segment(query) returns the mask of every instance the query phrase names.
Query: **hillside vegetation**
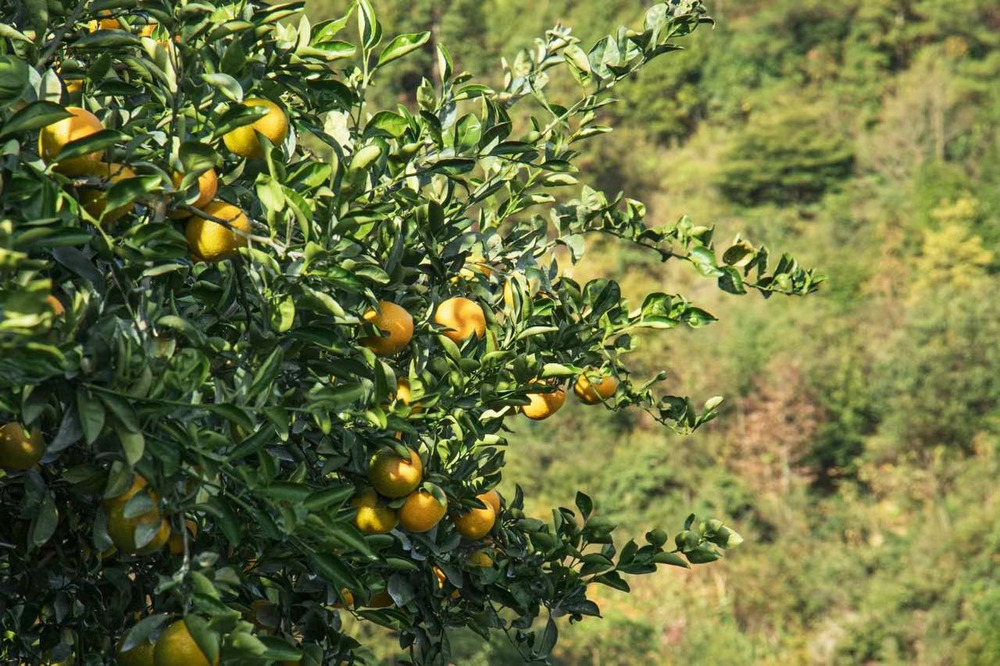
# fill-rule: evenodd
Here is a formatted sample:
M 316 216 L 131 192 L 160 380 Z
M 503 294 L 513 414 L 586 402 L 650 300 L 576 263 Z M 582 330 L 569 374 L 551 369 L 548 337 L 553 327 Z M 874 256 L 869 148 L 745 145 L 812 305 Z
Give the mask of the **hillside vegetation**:
M 829 276 L 819 295 L 800 302 L 728 298 L 684 272 L 664 269 L 655 254 L 595 245 L 574 277 L 581 281 L 599 273 L 618 279 L 631 295 L 652 291 L 683 291 L 722 320 L 695 335 L 680 330 L 648 338 L 637 372 L 669 371 L 671 387 L 705 399 L 727 385 L 741 388 L 727 397 L 721 419 L 688 438 L 675 437 L 648 419 L 570 406 L 542 425 L 523 425 L 508 450 L 507 491 L 518 482 L 534 500 L 528 509 L 571 504 L 576 487 L 592 493 L 600 513 L 635 533 L 657 522 L 675 523 L 690 509 L 717 515 L 741 530 L 747 544 L 724 562 L 700 571 L 669 570 L 636 582 L 631 597 L 600 590 L 606 621 L 566 629 L 555 656 L 565 664 L 804 663 L 990 664 L 1000 662 L 1000 496 L 997 428 L 1000 402 L 1000 141 L 1000 6 L 993 0 L 852 0 L 836 3 L 807 0 L 710 1 L 716 29 L 699 31 L 688 50 L 665 59 L 619 90 L 620 103 L 604 110 L 622 128 L 592 144 L 588 160 L 596 185 L 613 194 L 621 189 L 648 202 L 651 220 L 667 221 L 688 213 L 700 223 L 717 224 L 720 238 L 743 230 L 751 240 L 786 249 Z M 572 26 L 585 43 L 614 21 L 632 22 L 642 9 L 626 0 L 392 0 L 383 11 L 390 32 L 428 30 L 453 48 L 457 68 L 482 73 L 558 21 Z M 383 104 L 410 103 L 423 75 L 434 76 L 431 52 L 405 62 L 381 94 Z M 466 663 L 519 663 L 505 646 L 468 639 Z M 316 19 L 331 15 L 336 3 L 317 1 L 310 6 Z

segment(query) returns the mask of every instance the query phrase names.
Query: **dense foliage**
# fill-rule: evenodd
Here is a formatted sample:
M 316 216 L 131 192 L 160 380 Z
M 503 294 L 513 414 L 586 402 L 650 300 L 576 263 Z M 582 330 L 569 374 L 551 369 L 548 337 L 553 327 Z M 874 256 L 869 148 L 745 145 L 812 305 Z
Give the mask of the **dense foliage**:
M 756 0 L 707 2 L 716 26 L 692 34 L 685 50 L 664 58 L 616 89 L 615 133 L 587 146 L 581 157 L 592 185 L 642 194 L 650 220 L 686 211 L 694 218 L 788 249 L 829 276 L 819 295 L 804 302 L 771 301 L 766 308 L 711 293 L 683 271 L 667 269 L 631 247 L 594 241 L 573 277 L 614 276 L 627 296 L 664 289 L 685 291 L 722 320 L 691 335 L 644 336 L 632 369 L 669 370 L 671 390 L 694 393 L 732 386 L 719 419 L 684 441 L 631 411 L 609 419 L 571 404 L 543 425 L 518 424 L 518 455 L 509 457 L 506 475 L 524 485 L 528 514 L 541 516 L 585 486 L 605 514 L 636 532 L 691 509 L 732 521 L 748 542 L 722 564 L 636 580 L 631 596 L 596 592 L 606 621 L 565 629 L 553 656 L 560 663 L 992 664 L 1000 661 L 998 610 L 1000 539 L 997 306 L 1000 289 L 1000 11 L 993 0 Z M 525 45 L 520 32 L 527 21 L 539 29 L 561 19 L 587 42 L 611 20 L 632 21 L 638 9 L 628 0 L 484 0 L 490 22 L 486 45 L 455 42 L 454 59 L 470 69 Z M 499 640 L 487 646 L 467 639 L 460 664 L 521 663 Z M 744 198 L 724 189 L 734 170 L 769 184 Z M 806 147 L 821 148 L 824 158 L 850 155 L 834 173 L 810 168 Z M 818 194 L 806 198 L 780 185 L 787 177 Z M 394 81 L 386 97 L 405 97 L 405 88 Z M 407 29 L 428 29 L 431 16 Z
M 507 63 L 489 85 L 458 71 L 433 30 L 384 32 L 370 2 L 361 0 L 315 23 L 301 15 L 302 2 L 3 2 L 0 65 L 2 176 L 0 235 L 0 564 L 0 660 L 102 663 L 116 653 L 126 663 L 323 663 L 365 658 L 364 644 L 343 629 L 344 615 L 392 628 L 412 661 L 438 664 L 453 658 L 448 629 L 502 630 L 522 659 L 546 660 L 558 639 L 555 618 L 599 615 L 587 592 L 594 583 L 627 592 L 626 575 L 711 562 L 742 539 L 718 520 L 686 519 L 673 536 L 651 526 L 643 540 L 614 545 L 611 522 L 581 491 L 547 523 L 525 514 L 523 490 L 515 486 L 503 500 L 487 493 L 500 482 L 512 424 L 552 416 L 570 390 L 603 413 L 628 409 L 688 433 L 716 416 L 719 398 L 703 404 L 659 391 L 665 373 L 625 365 L 645 329 L 698 328 L 715 318 L 680 295 L 657 289 L 631 307 L 617 282 L 601 277 L 581 282 L 568 275 L 595 234 L 642 251 L 657 262 L 684 263 L 728 293 L 808 294 L 819 277 L 740 238 L 716 252 L 712 228 L 689 221 L 650 224 L 643 203 L 576 184 L 580 148 L 610 129 L 599 124 L 612 89 L 708 20 L 695 0 L 654 4 L 636 23 L 582 45 L 567 28 L 555 27 Z M 399 106 L 371 104 L 367 91 L 394 68 L 406 77 Z

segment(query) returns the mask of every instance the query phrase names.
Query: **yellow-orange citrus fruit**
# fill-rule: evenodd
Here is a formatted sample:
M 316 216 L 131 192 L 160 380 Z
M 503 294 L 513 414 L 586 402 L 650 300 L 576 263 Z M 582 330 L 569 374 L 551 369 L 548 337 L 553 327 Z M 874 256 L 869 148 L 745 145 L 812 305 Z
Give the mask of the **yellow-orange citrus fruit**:
M 171 529 L 169 521 L 162 517 L 159 528 L 153 538 L 144 546 L 135 552 L 139 555 L 148 555 L 159 551 L 167 542 L 171 535 Z
M 419 456 L 414 450 L 409 449 L 410 457 L 409 462 L 390 448 L 386 447 L 378 451 L 370 460 L 368 478 L 373 487 L 381 494 L 390 498 L 398 498 L 408 495 L 420 485 L 423 477 L 423 465 Z
M 154 666 L 154 654 L 155 644 L 146 640 L 144 640 L 125 653 L 121 651 L 122 644 L 120 641 L 117 652 L 117 664 L 120 666 Z
M 391 508 L 379 505 L 378 497 L 374 490 L 368 489 L 352 500 L 352 505 L 358 510 L 354 521 L 359 530 L 366 534 L 384 534 L 394 529 L 398 521 L 397 512 Z
M 235 257 L 239 248 L 248 246 L 247 239 L 221 224 L 203 218 L 193 214 L 186 224 L 185 233 L 189 247 L 195 259 L 210 262 L 216 262 Z M 213 201 L 201 210 L 208 215 L 228 222 L 231 227 L 246 233 L 250 233 L 250 222 L 241 209 L 231 204 L 221 201 Z
M 168 540 L 168 546 L 171 553 L 176 556 L 184 553 L 184 540 L 182 534 L 172 534 Z M 189 541 L 197 537 L 198 529 L 198 525 L 194 520 L 188 519 L 185 522 L 185 528 L 190 536 Z
M 489 533 L 495 523 L 496 515 L 491 505 L 487 504 L 484 508 L 475 508 L 458 514 L 454 516 L 454 522 L 459 533 L 464 537 L 471 540 L 479 539 Z
M 499 493 L 496 489 L 492 489 L 484 493 L 477 495 L 477 499 L 478 499 L 489 505 L 494 509 L 494 513 L 499 516 L 501 505 L 501 497 Z
M 232 153 L 245 158 L 258 158 L 263 157 L 263 151 L 256 133 L 258 132 L 269 139 L 274 145 L 279 146 L 283 143 L 288 133 L 289 123 L 284 111 L 277 105 L 269 100 L 263 99 L 246 99 L 243 104 L 249 107 L 265 107 L 267 111 L 266 115 L 258 119 L 254 123 L 237 128 L 224 135 L 223 139 L 226 146 Z
M 41 129 L 39 136 L 38 150 L 41 157 L 46 163 L 53 162 L 64 146 L 71 142 L 85 138 L 104 129 L 102 123 L 93 113 L 78 107 L 65 107 L 72 116 L 55 122 Z M 91 153 L 59 162 L 53 169 L 67 175 L 80 175 L 88 173 L 103 157 L 103 150 Z
M 564 388 L 560 387 L 555 391 L 547 393 L 527 394 L 529 404 L 521 407 L 522 412 L 529 418 L 535 420 L 542 420 L 551 416 L 562 407 L 566 399 L 566 394 Z
M 0 468 L 11 470 L 26 470 L 34 466 L 44 455 L 46 447 L 40 430 L 36 427 L 27 432 L 19 423 L 11 422 L 0 427 Z
M 50 294 L 45 298 L 46 302 L 52 310 L 55 316 L 58 317 L 64 315 L 65 309 L 61 301 L 55 296 Z
M 140 37 L 153 38 L 159 25 L 155 22 L 150 22 L 143 26 L 139 34 Z M 157 39 L 156 42 L 165 49 L 170 47 L 170 40 L 166 38 L 161 39 Z M 181 39 L 181 35 L 177 34 L 173 36 L 173 42 L 180 43 Z
M 459 343 L 474 335 L 478 338 L 482 338 L 485 334 L 486 328 L 485 316 L 482 308 L 472 300 L 461 297 L 454 297 L 444 301 L 438 305 L 433 318 L 434 322 L 444 328 L 443 334 L 453 341 Z
M 447 503 L 442 504 L 430 492 L 420 490 L 409 494 L 399 512 L 399 521 L 401 526 L 408 531 L 416 533 L 421 533 L 429 531 L 436 526 L 445 515 L 447 508 Z
M 81 202 L 85 210 L 103 224 L 110 224 L 118 220 L 132 210 L 135 205 L 131 203 L 106 211 L 106 190 L 83 187 L 81 191 Z M 91 168 L 86 175 L 96 176 L 107 186 L 136 176 L 135 172 L 128 166 L 115 163 L 98 162 L 93 164 Z
M 487 568 L 493 566 L 494 561 L 487 549 L 481 549 L 474 552 L 467 558 L 466 562 L 468 566 L 473 567 Z
M 104 500 L 103 504 L 107 517 L 107 531 L 112 541 L 118 550 L 124 553 L 134 553 L 138 550 L 135 543 L 135 533 L 138 525 L 147 525 L 158 524 L 160 528 L 151 543 L 155 542 L 159 537 L 163 527 L 160 512 L 158 508 L 159 497 L 152 489 L 148 493 L 154 507 L 147 512 L 125 518 L 124 511 L 130 499 L 147 487 L 146 479 L 135 473 L 130 488 L 118 496 Z M 169 530 L 160 545 L 169 537 Z
M 98 30 L 112 30 L 122 28 L 121 24 L 117 18 L 112 18 L 110 10 L 103 10 L 98 14 L 101 18 L 89 21 L 88 26 L 89 31 L 92 33 Z
M 514 300 L 513 291 L 509 280 L 504 282 L 503 289 L 502 291 L 504 304 L 509 308 L 514 308 Z
M 218 177 L 214 169 L 209 169 L 200 175 L 197 181 L 199 192 L 198 198 L 190 205 L 197 209 L 204 209 L 214 198 L 218 189 Z M 178 219 L 189 217 L 191 213 L 182 209 L 175 209 L 170 212 L 169 216 L 173 219 Z M 174 172 L 172 176 L 172 182 L 175 189 L 180 187 L 185 175 L 179 172 Z
M 395 395 L 396 400 L 400 401 L 405 405 L 409 406 L 411 397 L 411 387 L 408 379 L 404 378 L 397 378 L 397 385 Z
M 592 405 L 597 404 L 610 397 L 614 394 L 618 386 L 618 381 L 614 377 L 608 376 L 602 376 L 599 382 L 595 383 L 590 381 L 585 374 L 581 374 L 578 378 L 574 386 L 574 392 L 580 401 L 588 405 Z
M 433 573 L 435 577 L 438 588 L 443 590 L 447 581 L 446 575 L 436 564 L 433 568 Z M 452 591 L 451 596 L 453 598 L 457 598 L 461 595 L 457 589 Z
M 486 262 L 484 257 L 479 254 L 475 254 L 467 259 L 466 264 L 459 270 L 459 275 L 452 279 L 452 283 L 457 283 L 459 277 L 467 280 L 471 280 L 475 278 L 477 273 L 490 278 L 494 272 L 493 268 Z
M 355 598 L 352 592 L 346 588 L 340 588 L 340 596 L 344 601 L 337 600 L 333 605 L 334 608 L 353 607 L 355 603 Z
M 217 657 L 212 663 L 198 646 L 188 629 L 184 620 L 178 620 L 166 628 L 160 635 L 156 642 L 154 652 L 155 666 L 211 666 L 220 662 Z
M 412 338 L 414 329 L 412 316 L 401 306 L 387 301 L 379 301 L 378 310 L 371 308 L 364 313 L 363 319 L 377 327 L 384 334 L 379 336 L 372 336 L 361 338 L 360 342 L 378 356 L 388 356 L 393 355 L 403 350 Z

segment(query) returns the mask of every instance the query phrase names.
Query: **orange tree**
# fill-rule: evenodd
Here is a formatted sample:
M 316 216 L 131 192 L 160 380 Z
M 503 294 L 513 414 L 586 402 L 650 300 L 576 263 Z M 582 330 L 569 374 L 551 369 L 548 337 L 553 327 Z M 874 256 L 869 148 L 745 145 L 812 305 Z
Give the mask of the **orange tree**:
M 607 278 L 581 284 L 562 276 L 560 263 L 579 260 L 588 234 L 605 234 L 689 265 L 730 293 L 806 294 L 820 278 L 739 238 L 719 253 L 710 230 L 685 219 L 661 226 L 647 224 L 641 202 L 578 187 L 573 165 L 581 142 L 610 130 L 598 123 L 613 87 L 708 19 L 696 0 L 654 4 L 636 29 L 621 28 L 585 51 L 567 28 L 555 27 L 504 67 L 503 88 L 492 89 L 454 71 L 446 48 L 436 46 L 437 76 L 419 86 L 415 108 L 370 109 L 364 95 L 383 67 L 428 44 L 427 33 L 384 37 L 369 0 L 357 0 L 345 16 L 311 26 L 298 2 L 150 0 L 2 0 L 0 15 L 0 558 L 0 661 L 165 664 L 338 662 L 363 659 L 364 647 L 341 631 L 342 613 L 393 628 L 412 662 L 441 663 L 449 659 L 449 628 L 505 632 L 526 660 L 545 660 L 557 638 L 555 618 L 599 615 L 586 586 L 596 583 L 627 591 L 625 576 L 713 561 L 740 538 L 716 520 L 688 519 L 671 540 L 660 528 L 618 547 L 585 493 L 547 523 L 524 515 L 522 493 L 497 494 L 512 420 L 548 417 L 568 399 L 613 410 L 635 408 L 684 433 L 714 417 L 719 398 L 697 408 L 689 399 L 655 393 L 658 378 L 634 379 L 623 362 L 640 330 L 704 325 L 714 318 L 679 295 L 652 293 L 633 309 Z M 557 103 L 546 84 L 561 71 L 579 83 L 579 97 Z

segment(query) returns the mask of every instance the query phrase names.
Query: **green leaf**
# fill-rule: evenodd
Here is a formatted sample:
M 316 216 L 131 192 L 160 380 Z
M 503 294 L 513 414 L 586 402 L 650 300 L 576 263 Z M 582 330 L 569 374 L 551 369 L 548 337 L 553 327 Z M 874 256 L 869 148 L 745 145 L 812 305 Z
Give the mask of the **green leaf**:
M 536 653 L 539 657 L 544 658 L 550 654 L 558 639 L 558 630 L 554 619 L 550 616 L 542 633 Z
M 392 61 L 402 57 L 426 44 L 431 36 L 429 32 L 403 34 L 396 37 L 385 47 L 379 56 L 376 66 L 380 67 Z
M 253 422 L 245 410 L 230 404 L 220 404 L 209 403 L 200 405 L 205 410 L 223 418 L 236 425 L 248 432 L 253 431 Z
M 137 432 L 141 429 L 134 410 L 131 405 L 122 398 L 116 395 L 102 391 L 96 392 L 100 400 L 116 418 L 123 427 L 130 432 Z
M 690 565 L 677 553 L 664 551 L 654 554 L 653 559 L 654 562 L 660 564 L 665 564 L 685 568 L 690 568 Z
M 161 189 L 162 179 L 158 176 L 142 176 L 125 179 L 116 182 L 106 191 L 105 210 L 114 210 L 132 203 L 147 194 Z
M 252 382 L 249 388 L 249 395 L 256 396 L 260 394 L 262 390 L 269 388 L 279 373 L 284 354 L 284 350 L 280 347 L 276 347 L 254 375 Z
M 361 586 L 349 567 L 344 564 L 341 559 L 333 555 L 325 553 L 319 553 L 314 551 L 306 554 L 311 570 L 338 589 L 346 587 L 350 590 L 359 590 Z
M 130 139 L 128 135 L 115 130 L 105 129 L 66 144 L 58 154 L 55 161 L 62 161 L 102 151 L 120 142 L 124 142 Z
M 219 659 L 220 642 L 218 634 L 210 628 L 208 622 L 199 616 L 187 614 L 183 619 L 186 626 L 197 646 L 211 664 L 217 663 Z
M 87 389 L 79 387 L 76 394 L 76 401 L 81 427 L 87 444 L 92 444 L 100 434 L 103 429 L 105 421 L 105 413 L 104 408 L 99 400 L 95 399 Z
M 369 50 L 380 42 L 382 34 L 382 28 L 375 15 L 374 10 L 369 0 L 357 0 L 359 25 L 359 32 L 362 38 L 362 43 L 366 50 Z
M 42 495 L 41 501 L 32 519 L 29 534 L 29 539 L 32 547 L 37 548 L 45 544 L 53 535 L 58 523 L 59 514 L 51 494 L 47 492 Z
M 380 111 L 366 124 L 365 133 L 367 136 L 371 130 L 380 130 L 385 132 L 396 139 L 400 137 L 409 129 L 409 124 L 406 119 L 395 113 L 388 111 Z
M 200 505 L 196 508 L 204 511 L 216 518 L 215 525 L 219 527 L 232 546 L 238 546 L 241 540 L 241 522 L 226 500 L 219 497 L 212 497 L 204 504 Z
M 323 511 L 332 507 L 337 509 L 341 506 L 354 494 L 355 490 L 353 486 L 349 485 L 342 485 L 329 488 L 324 490 L 315 492 L 308 497 L 303 503 L 304 508 L 310 511 Z
M 162 613 L 146 616 L 135 624 L 124 634 L 122 643 L 120 648 L 121 652 L 127 652 L 131 650 L 135 647 L 147 643 L 155 643 L 155 639 L 158 635 L 163 624 L 166 623 L 170 616 Z
M 224 73 L 207 73 L 202 75 L 202 78 L 205 82 L 219 90 L 228 98 L 236 102 L 243 102 L 243 89 L 239 82 L 233 77 Z
M 5 107 L 21 98 L 29 84 L 29 68 L 26 62 L 20 58 L 3 54 L 0 58 L 0 108 Z
M 262 632 L 255 637 L 266 649 L 260 656 L 271 660 L 280 661 L 295 661 L 300 659 L 302 655 L 302 651 L 290 645 L 282 639 L 276 636 L 271 636 L 267 635 Z
M 121 427 L 116 424 L 115 430 L 118 435 L 127 461 L 129 465 L 134 465 L 142 459 L 145 449 L 145 438 L 141 432 L 131 432 Z
M 43 101 L 36 101 L 26 106 L 11 117 L 0 129 L 0 138 L 17 133 L 41 128 L 58 121 L 73 116 L 59 105 L 51 102 Z
M 593 502 L 591 498 L 582 492 L 578 491 L 575 499 L 575 503 L 581 513 L 582 518 L 586 521 L 593 511 Z

